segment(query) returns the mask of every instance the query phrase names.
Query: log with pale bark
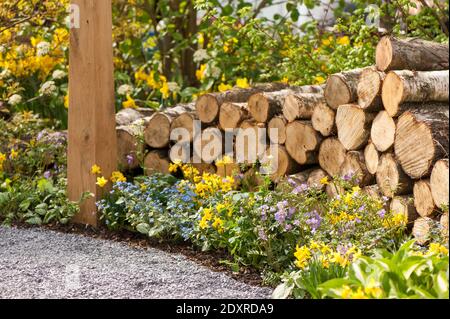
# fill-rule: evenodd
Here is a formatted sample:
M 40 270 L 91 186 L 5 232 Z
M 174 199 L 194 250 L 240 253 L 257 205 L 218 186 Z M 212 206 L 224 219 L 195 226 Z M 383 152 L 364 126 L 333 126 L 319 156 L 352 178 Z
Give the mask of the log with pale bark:
M 413 188 L 411 179 L 405 174 L 400 165 L 395 159 L 393 153 L 386 153 L 381 156 L 376 175 L 377 184 L 384 195 L 391 198 L 397 195 L 401 195 L 410 194 Z
M 330 75 L 327 80 L 324 93 L 325 99 L 328 105 L 332 108 L 336 110 L 339 106 L 345 104 L 349 104 L 357 101 L 357 87 L 358 83 L 362 70 L 363 69 L 357 69 Z
M 442 70 L 449 70 L 449 49 L 448 44 L 428 41 L 416 38 L 411 38 L 401 39 L 389 36 L 384 36 L 379 42 L 376 48 L 376 66 L 380 71 L 399 70 L 415 70 L 419 71 Z
M 319 190 L 323 190 L 326 186 L 326 184 L 321 182 L 322 179 L 328 176 L 328 174 L 322 169 L 318 168 L 311 171 L 306 182 L 310 188 L 314 188 Z
M 393 146 L 395 137 L 396 125 L 394 119 L 385 111 L 380 111 L 374 119 L 372 123 L 370 138 L 377 150 L 381 152 L 385 152 Z
M 272 143 L 281 144 L 285 144 L 286 140 L 286 130 L 287 120 L 283 117 L 285 116 L 280 115 L 280 116 L 273 117 L 268 123 L 268 133 L 269 139 Z
M 418 244 L 423 245 L 427 243 L 430 239 L 430 237 L 432 229 L 433 221 L 431 218 L 427 217 L 419 217 L 414 221 L 414 225 L 412 231 L 412 233 Z
M 322 141 L 322 136 L 314 129 L 309 121 L 295 121 L 288 124 L 286 128 L 286 141 L 285 145 L 288 152 L 296 162 L 303 165 L 308 164 L 313 164 L 318 162 L 318 156 L 317 152 Z
M 119 111 L 118 111 L 115 117 L 117 126 L 121 126 L 128 125 L 136 121 L 137 120 L 142 118 L 151 116 L 155 111 L 151 109 L 147 108 L 126 108 Z
M 403 196 L 396 196 L 391 200 L 390 205 L 390 209 L 392 213 L 396 214 L 400 214 L 404 216 L 405 216 L 408 225 L 411 225 L 419 216 L 414 205 L 414 199 L 410 196 L 412 195 L 405 195 Z
M 379 111 L 383 109 L 382 98 L 381 96 L 382 92 L 382 85 L 385 77 L 385 73 L 377 70 L 373 67 L 363 69 L 357 87 L 358 105 L 363 109 L 369 112 L 375 112 Z
M 144 170 L 146 175 L 151 175 L 157 173 L 169 174 L 169 170 L 170 160 L 168 154 L 168 149 L 159 149 L 157 150 L 153 150 L 147 153 L 144 159 Z
M 300 170 L 300 165 L 292 159 L 286 150 L 284 146 L 278 144 L 274 144 L 269 147 L 266 150 L 263 154 L 259 159 L 261 164 L 266 168 L 272 181 L 277 182 L 281 180 L 284 176 L 296 173 Z
M 321 97 L 322 91 L 322 86 L 316 85 L 292 87 L 280 91 L 264 92 L 256 93 L 249 97 L 248 102 L 248 106 L 250 114 L 256 121 L 261 123 L 270 121 L 269 120 L 274 116 L 281 113 L 287 98 L 298 95 L 299 97 L 303 94 L 316 94 Z
M 447 102 L 448 106 L 449 96 L 449 71 L 435 71 L 417 72 L 406 70 L 401 71 L 392 71 L 387 74 L 382 86 L 382 99 L 384 107 L 390 116 L 394 117 L 399 115 L 415 105 L 410 102 L 420 102 L 423 106 L 432 108 L 435 104 L 431 103 L 424 104 L 423 102 Z
M 220 106 L 219 123 L 220 126 L 223 130 L 228 129 L 233 129 L 238 128 L 241 123 L 245 120 L 250 119 L 250 114 L 248 111 L 248 103 L 241 103 L 225 102 Z
M 294 174 L 288 176 L 288 181 L 291 180 L 295 182 L 297 187 L 298 185 L 305 184 L 306 186 L 309 177 L 312 172 L 320 168 L 321 167 L 311 167 L 307 169 L 306 169 Z
M 449 143 L 449 135 L 448 128 L 449 112 L 448 105 L 442 105 L 433 109 L 425 108 L 419 108 L 413 111 L 409 111 L 404 113 L 398 118 L 394 144 L 394 148 L 396 157 L 403 169 L 411 178 L 416 179 L 428 176 L 431 172 L 432 167 L 437 160 L 448 157 Z
M 326 105 L 324 97 L 322 93 L 302 93 L 298 94 L 291 94 L 287 96 L 282 106 L 282 112 L 285 118 L 290 122 L 299 119 L 311 119 L 315 108 L 321 105 Z
M 168 147 L 170 142 L 170 138 L 171 126 L 174 119 L 183 114 L 193 112 L 193 104 L 183 104 L 169 109 L 163 110 L 154 114 L 149 118 L 148 122 L 144 131 L 144 140 L 150 147 L 159 149 Z
M 336 127 L 335 123 L 336 111 L 331 108 L 324 103 L 321 103 L 315 107 L 312 115 L 311 120 L 313 128 L 319 132 L 325 137 L 336 134 Z
M 184 137 L 183 138 L 184 141 L 188 140 L 188 141 L 192 142 L 194 137 L 194 121 L 199 120 L 194 110 L 196 105 L 194 103 L 190 103 L 189 105 L 184 106 L 186 109 L 186 111 L 174 117 L 171 123 L 170 128 L 171 133 L 180 128 L 186 130 L 190 136 L 188 138 Z
M 443 159 L 436 162 L 432 170 L 430 178 L 430 184 L 433 201 L 438 208 L 443 208 L 444 205 L 448 207 L 449 201 L 449 168 L 448 163 L 449 163 L 448 159 Z
M 354 104 L 339 105 L 336 115 L 336 124 L 339 140 L 347 150 L 358 150 L 362 148 L 367 144 L 370 133 L 371 125 L 375 115 L 372 113 L 367 113 L 356 105 Z
M 320 166 L 323 169 L 331 176 L 337 176 L 340 172 L 341 167 L 345 160 L 346 156 L 346 151 L 342 144 L 337 138 L 332 137 L 324 140 L 321 144 L 319 150 L 318 158 Z
M 376 148 L 373 143 L 370 140 L 364 150 L 364 157 L 366 166 L 368 171 L 372 174 L 376 174 L 378 168 L 379 160 L 379 154 Z
M 364 156 L 364 151 L 349 151 L 346 155 L 340 169 L 340 177 L 350 177 L 355 179 L 359 186 L 366 186 L 372 184 L 374 181 L 374 175 L 369 172 L 366 166 Z
M 420 216 L 425 217 L 432 215 L 435 209 L 435 204 L 432 197 L 430 183 L 428 179 L 419 180 L 414 183 L 413 191 L 414 199 L 414 204 L 416 209 Z
M 198 98 L 196 102 L 196 111 L 199 118 L 202 122 L 210 124 L 215 122 L 219 119 L 220 107 L 223 103 L 228 102 L 242 103 L 247 102 L 250 96 L 259 92 L 265 92 L 278 91 L 287 88 L 289 85 L 282 83 L 268 83 L 266 84 L 258 84 L 253 87 L 244 89 L 235 87 L 231 90 L 225 92 L 209 93 L 203 95 Z

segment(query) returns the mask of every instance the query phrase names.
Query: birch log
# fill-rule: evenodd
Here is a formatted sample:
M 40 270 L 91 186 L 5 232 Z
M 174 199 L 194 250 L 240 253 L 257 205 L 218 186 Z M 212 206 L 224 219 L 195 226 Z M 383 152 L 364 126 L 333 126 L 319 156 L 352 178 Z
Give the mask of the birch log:
M 448 206 L 449 202 L 449 174 L 448 159 L 443 159 L 436 162 L 432 170 L 430 178 L 430 184 L 432 196 L 435 204 L 438 208 L 442 208 L 444 205 Z
M 432 215 L 435 209 L 435 205 L 432 197 L 430 184 L 430 180 L 419 180 L 414 183 L 413 191 L 414 199 L 414 204 L 417 211 L 422 217 L 426 217 Z
M 385 77 L 385 73 L 378 71 L 375 68 L 371 67 L 363 70 L 360 77 L 357 87 L 358 105 L 363 109 L 369 112 L 375 112 L 379 111 L 383 109 L 382 98 L 381 96 L 382 92 L 382 84 Z
M 412 191 L 412 182 L 410 178 L 404 173 L 401 167 L 395 159 L 392 153 L 386 153 L 381 156 L 376 175 L 376 179 L 377 183 L 381 190 L 384 195 L 391 198 L 397 195 L 401 195 L 410 194 Z
M 365 112 L 355 104 L 340 105 L 336 114 L 336 124 L 339 140 L 347 150 L 358 150 L 362 148 L 367 144 L 370 133 L 371 125 L 374 118 L 374 114 Z
M 396 127 L 394 119 L 385 111 L 381 111 L 376 116 L 372 123 L 370 139 L 378 151 L 382 152 L 386 151 L 392 147 L 394 143 Z
M 357 87 L 360 75 L 361 75 L 362 69 L 356 69 L 331 75 L 328 77 L 324 93 L 325 99 L 328 105 L 332 108 L 336 110 L 340 105 L 352 103 L 357 101 Z
M 303 165 L 317 163 L 318 159 L 317 152 L 320 146 L 322 139 L 321 135 L 314 129 L 309 121 L 295 121 L 288 124 L 286 130 L 286 141 L 285 145 L 288 152 L 296 162 Z
M 331 137 L 326 139 L 321 143 L 318 156 L 320 167 L 326 171 L 331 177 L 337 176 L 340 172 L 341 167 L 345 160 L 346 156 L 346 151 L 341 142 L 336 138 Z
M 331 108 L 324 103 L 319 103 L 314 109 L 311 120 L 313 128 L 321 133 L 325 137 L 336 134 L 336 128 L 335 121 L 336 111 Z

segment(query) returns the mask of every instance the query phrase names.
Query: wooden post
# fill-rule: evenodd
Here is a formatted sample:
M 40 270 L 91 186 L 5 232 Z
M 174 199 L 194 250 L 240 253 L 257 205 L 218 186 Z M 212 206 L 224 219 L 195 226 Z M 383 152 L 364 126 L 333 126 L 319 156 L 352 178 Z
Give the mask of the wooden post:
M 96 195 L 83 203 L 79 214 L 74 218 L 74 222 L 96 226 L 98 221 L 95 203 L 108 188 L 101 189 L 96 184 L 96 176 L 91 174 L 90 169 L 95 164 L 101 167 L 102 174 L 107 180 L 116 168 L 117 162 L 115 122 L 112 34 L 112 13 L 111 0 L 71 0 L 72 4 L 79 7 L 79 28 L 72 28 L 70 34 L 69 108 L 68 165 L 68 195 L 70 200 L 78 200 L 83 192 L 89 191 Z

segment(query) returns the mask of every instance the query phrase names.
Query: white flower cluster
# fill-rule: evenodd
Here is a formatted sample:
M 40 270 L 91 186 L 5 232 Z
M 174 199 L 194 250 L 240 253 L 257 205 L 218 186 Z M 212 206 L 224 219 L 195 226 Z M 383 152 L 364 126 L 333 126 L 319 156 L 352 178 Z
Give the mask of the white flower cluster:
M 12 106 L 14 106 L 20 104 L 22 101 L 22 96 L 18 94 L 16 94 L 12 95 L 8 100 L 8 103 Z
M 54 81 L 46 81 L 41 87 L 39 91 L 40 94 L 46 96 L 48 96 L 54 94 L 57 90 L 57 88 Z
M 38 43 L 36 47 L 37 51 L 37 56 L 43 56 L 47 55 L 50 51 L 50 43 L 43 41 L 39 43 Z
M 200 62 L 204 60 L 209 59 L 209 56 L 206 50 L 204 49 L 200 49 L 194 52 L 193 58 L 194 62 Z
M 174 82 L 168 82 L 167 84 L 170 92 L 178 92 L 180 91 L 180 87 L 179 87 L 178 83 Z
M 65 78 L 67 74 L 65 74 L 67 73 L 61 70 L 55 70 L 52 75 L 53 79 L 57 80 Z
M 9 78 L 11 75 L 11 71 L 8 69 L 4 69 L 0 74 L 0 79 L 3 80 Z
M 127 84 L 124 84 L 118 87 L 120 88 L 117 89 L 117 93 L 122 96 L 131 95 L 132 91 L 133 93 L 133 88 L 132 86 Z

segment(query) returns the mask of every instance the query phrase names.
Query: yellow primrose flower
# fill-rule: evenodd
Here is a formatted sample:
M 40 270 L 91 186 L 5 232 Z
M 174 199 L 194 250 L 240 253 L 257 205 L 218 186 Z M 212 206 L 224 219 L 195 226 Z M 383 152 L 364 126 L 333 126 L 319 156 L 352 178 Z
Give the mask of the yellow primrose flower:
M 12 149 L 10 154 L 10 158 L 12 159 L 16 159 L 17 158 L 19 153 L 14 149 Z
M 222 83 L 218 86 L 219 93 L 220 92 L 224 92 L 229 90 L 232 89 L 232 86 L 228 84 Z
M 429 246 L 428 254 L 437 254 L 448 255 L 448 250 L 445 246 L 441 245 L 438 243 L 431 243 Z
M 205 76 L 206 70 L 207 65 L 206 64 L 202 64 L 198 70 L 196 72 L 196 77 L 199 81 L 203 80 Z
M 165 99 L 169 98 L 170 94 L 170 92 L 169 87 L 167 82 L 164 82 L 160 90 L 160 91 L 162 95 L 163 99 Z
M 350 40 L 348 36 L 342 36 L 344 37 L 340 37 L 337 39 L 337 43 L 340 45 L 348 45 L 350 44 Z
M 114 171 L 111 176 L 111 180 L 113 183 L 120 182 L 126 182 L 126 179 L 124 175 L 119 171 Z
M 324 39 L 322 39 L 321 43 L 322 41 L 322 45 L 327 46 L 329 46 L 331 43 L 331 37 Z
M 124 101 L 122 104 L 124 108 L 137 108 L 137 106 L 134 100 L 135 99 L 132 99 L 130 95 L 127 95 L 127 101 Z
M 97 177 L 97 180 L 96 185 L 97 185 L 102 188 L 108 183 L 108 180 L 102 176 L 103 177 Z
M 326 176 L 321 179 L 320 180 L 320 184 L 325 185 L 329 184 L 328 176 Z
M 91 168 L 91 174 L 101 174 L 101 168 L 96 164 L 94 164 Z
M 240 88 L 249 88 L 250 86 L 248 82 L 248 79 L 246 78 L 238 78 L 236 81 L 236 86 Z
M 325 78 L 321 76 L 316 76 L 314 79 L 314 84 L 321 84 L 325 82 Z

